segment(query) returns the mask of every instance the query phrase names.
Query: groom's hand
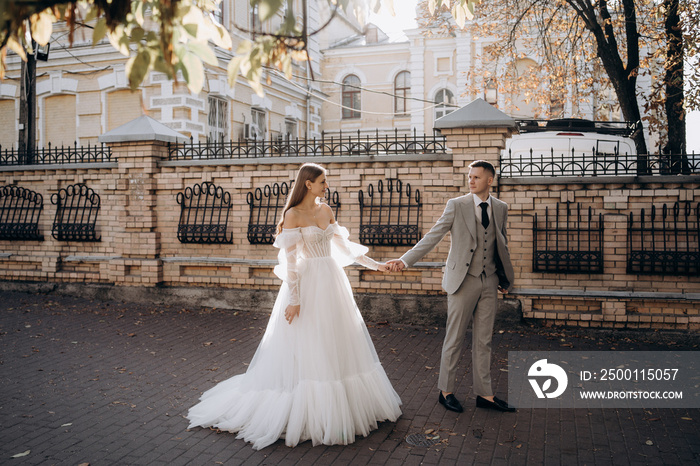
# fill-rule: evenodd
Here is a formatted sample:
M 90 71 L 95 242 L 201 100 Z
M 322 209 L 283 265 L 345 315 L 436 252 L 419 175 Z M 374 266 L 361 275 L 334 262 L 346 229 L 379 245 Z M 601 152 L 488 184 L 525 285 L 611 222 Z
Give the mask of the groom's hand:
M 391 260 L 387 261 L 387 263 L 390 267 L 392 272 L 400 272 L 405 268 L 405 264 L 399 259 L 393 259 L 395 260 Z

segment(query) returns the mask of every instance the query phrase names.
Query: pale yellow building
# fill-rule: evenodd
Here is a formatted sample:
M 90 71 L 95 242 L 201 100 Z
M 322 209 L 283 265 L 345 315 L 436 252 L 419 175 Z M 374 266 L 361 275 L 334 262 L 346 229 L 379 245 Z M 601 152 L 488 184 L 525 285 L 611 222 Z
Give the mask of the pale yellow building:
M 140 116 L 146 114 L 194 140 L 276 139 L 280 137 L 318 137 L 323 133 L 367 131 L 432 133 L 435 120 L 480 96 L 514 118 L 542 118 L 516 87 L 501 85 L 477 72 L 486 68 L 480 60 L 486 39 L 473 37 L 468 30 L 442 37 L 427 37 L 418 29 L 407 30 L 398 38 L 390 38 L 374 25 L 361 26 L 352 18 L 337 13 L 330 26 L 322 29 L 331 14 L 327 0 L 308 1 L 309 31 L 321 31 L 311 36 L 309 46 L 311 62 L 295 62 L 292 81 L 288 81 L 279 73 L 267 71 L 264 79 L 265 97 L 258 97 L 244 79 L 239 79 L 235 88 L 228 87 L 226 67 L 233 55 L 232 51 L 216 48 L 219 66 L 206 66 L 205 88 L 196 95 L 191 93 L 181 79 L 173 82 L 161 73 L 151 73 L 136 93 L 129 90 L 125 70 L 126 59 L 105 40 L 92 47 L 92 29 L 78 27 L 73 46 L 69 47 L 66 29 L 57 24 L 52 38 L 49 60 L 37 62 L 36 147 L 95 144 L 100 135 Z M 0 147 L 17 147 L 19 127 L 20 61 L 16 55 L 8 57 L 8 76 L 0 85 Z M 235 49 L 239 41 L 249 37 L 248 30 L 273 30 L 281 15 L 261 26 L 247 0 L 223 0 L 218 18 L 231 32 Z M 521 70 L 536 63 L 537 57 L 525 57 L 510 65 Z M 571 115 L 571 109 L 564 99 L 559 110 L 562 115 Z M 302 0 L 290 0 L 295 11 L 301 11 Z M 594 115 L 592 108 L 582 113 Z

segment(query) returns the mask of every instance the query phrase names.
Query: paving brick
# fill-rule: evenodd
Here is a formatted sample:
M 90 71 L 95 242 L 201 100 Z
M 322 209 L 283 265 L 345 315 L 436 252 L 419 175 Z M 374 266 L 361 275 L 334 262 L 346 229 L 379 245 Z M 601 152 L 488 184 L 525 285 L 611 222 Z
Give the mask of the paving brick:
M 471 359 L 468 350 L 461 356 L 456 394 L 466 409 L 462 414 L 447 412 L 437 402 L 437 374 L 444 329 L 368 323 L 370 334 L 388 375 L 404 403 L 402 417 L 395 423 L 380 423 L 378 429 L 348 446 L 312 446 L 309 441 L 288 449 L 282 440 L 258 452 L 231 434 L 205 429 L 187 430 L 186 411 L 204 391 L 220 381 L 244 371 L 263 334 L 267 318 L 265 314 L 106 302 L 67 297 L 2 291 L 0 295 L 0 333 L 2 372 L 0 389 L 0 464 L 14 454 L 32 450 L 21 464 L 63 464 L 158 465 L 220 464 L 271 465 L 312 464 L 410 464 L 692 464 L 700 458 L 700 428 L 695 420 L 700 419 L 699 409 L 648 410 L 522 409 L 513 415 L 475 409 L 471 387 Z M 562 337 L 576 350 L 697 350 L 700 337 L 696 334 L 627 332 L 596 329 L 568 330 L 515 326 L 494 335 L 493 383 L 498 394 L 507 394 L 507 374 L 498 368 L 506 363 L 508 350 L 560 350 Z M 433 428 L 445 442 L 429 448 L 410 446 L 405 436 Z M 469 333 L 464 348 L 471 347 Z

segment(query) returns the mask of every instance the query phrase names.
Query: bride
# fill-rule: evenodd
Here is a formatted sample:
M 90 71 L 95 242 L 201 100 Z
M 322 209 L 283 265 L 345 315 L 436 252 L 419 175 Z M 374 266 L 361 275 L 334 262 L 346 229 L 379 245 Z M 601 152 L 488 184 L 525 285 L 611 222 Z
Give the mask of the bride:
M 325 171 L 320 165 L 308 163 L 301 167 L 277 228 L 276 247 L 280 248 L 279 264 L 274 271 L 283 281 L 264 335 L 246 372 L 224 381 L 204 393 L 198 403 L 188 411 L 189 427 L 202 426 L 233 432 L 257 449 L 264 448 L 282 437 L 289 447 L 310 439 L 314 445 L 350 444 L 358 434 L 366 436 L 383 420 L 395 421 L 401 414 L 401 400 L 393 388 L 379 360 L 361 315 L 354 300 L 350 284 L 342 268 L 354 262 L 374 270 L 387 271 L 388 265 L 378 263 L 366 256 L 367 248 L 348 240 L 348 231 L 335 222 L 331 208 L 319 201 L 328 186 Z

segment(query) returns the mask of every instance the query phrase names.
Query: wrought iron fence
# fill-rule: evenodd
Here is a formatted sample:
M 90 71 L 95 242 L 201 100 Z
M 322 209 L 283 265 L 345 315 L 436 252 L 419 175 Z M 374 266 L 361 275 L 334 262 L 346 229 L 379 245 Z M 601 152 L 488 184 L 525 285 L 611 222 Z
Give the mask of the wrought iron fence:
M 601 213 L 596 220 L 590 207 L 582 212 L 580 202 L 572 212 L 571 203 L 567 202 L 564 210 L 560 211 L 560 204 L 557 203 L 554 215 L 550 216 L 549 207 L 545 208 L 544 222 L 540 224 L 538 214 L 535 213 L 533 229 L 534 246 L 533 251 L 533 271 L 537 272 L 596 273 L 603 273 L 603 247 L 604 225 Z
M 208 182 L 203 182 L 187 188 L 182 192 L 177 194 L 176 201 L 181 207 L 177 234 L 178 240 L 182 243 L 217 244 L 230 244 L 234 241 L 232 233 L 227 233 L 228 222 L 232 205 L 230 193 Z
M 96 234 L 96 221 L 100 206 L 100 196 L 84 184 L 78 183 L 67 187 L 52 195 L 51 202 L 57 207 L 52 229 L 52 237 L 59 241 L 69 241 L 92 242 L 100 241 Z
M 4 186 L 0 191 L 0 240 L 8 240 L 12 241 L 21 240 L 35 240 L 39 241 L 43 240 L 43 236 L 39 231 L 39 220 L 41 212 L 43 209 L 43 197 L 40 193 L 16 186 Z
M 399 134 L 398 129 L 392 134 L 380 134 L 377 129 L 374 134 L 362 133 L 358 129 L 357 133 L 341 133 L 328 136 L 323 132 L 321 138 L 302 138 L 280 137 L 267 140 L 243 139 L 236 141 L 211 141 L 195 143 L 191 136 L 189 143 L 169 143 L 169 160 L 229 159 L 286 156 L 297 157 L 374 155 L 442 153 L 447 153 L 446 138 L 441 136 L 418 135 L 414 129 L 412 134 Z
M 515 155 L 510 151 L 501 155 L 500 176 L 505 178 L 541 176 L 552 177 L 613 176 L 628 175 L 636 176 L 641 174 L 656 175 L 689 174 L 700 174 L 700 154 L 666 155 L 637 155 L 597 152 L 594 147 L 590 152 L 555 153 L 554 148 L 546 152 L 536 152 L 532 149 L 524 156 L 519 154 Z
M 421 239 L 420 220 L 422 205 L 419 189 L 412 197 L 411 185 L 407 182 L 404 192 L 403 183 L 398 179 L 387 179 L 387 187 L 385 193 L 383 180 L 378 180 L 376 194 L 372 183 L 368 187 L 366 197 L 363 191 L 359 191 L 358 199 L 360 206 L 360 243 L 371 245 L 413 245 Z
M 112 161 L 112 155 L 110 147 L 103 144 L 91 146 L 78 146 L 76 141 L 73 146 L 68 146 L 52 147 L 50 142 L 46 148 L 40 148 L 32 152 L 21 151 L 16 149 L 9 149 L 0 147 L 0 166 L 7 165 L 31 165 L 54 164 L 88 163 L 103 162 L 108 162 Z
M 699 245 L 700 229 L 700 202 L 694 208 L 689 201 L 682 204 L 677 201 L 670 210 L 665 203 L 661 209 L 661 216 L 657 211 L 656 206 L 652 206 L 649 215 L 643 208 L 638 218 L 631 212 L 628 218 L 628 257 L 627 269 L 628 273 L 642 274 L 700 276 L 700 249 Z
M 258 188 L 247 194 L 247 200 L 250 210 L 247 238 L 250 244 L 273 244 L 277 226 L 293 182 L 292 180 L 289 184 L 285 182 L 266 185 L 262 188 Z M 338 192 L 326 189 L 324 201 L 334 210 L 335 218 L 338 219 L 341 204 Z

